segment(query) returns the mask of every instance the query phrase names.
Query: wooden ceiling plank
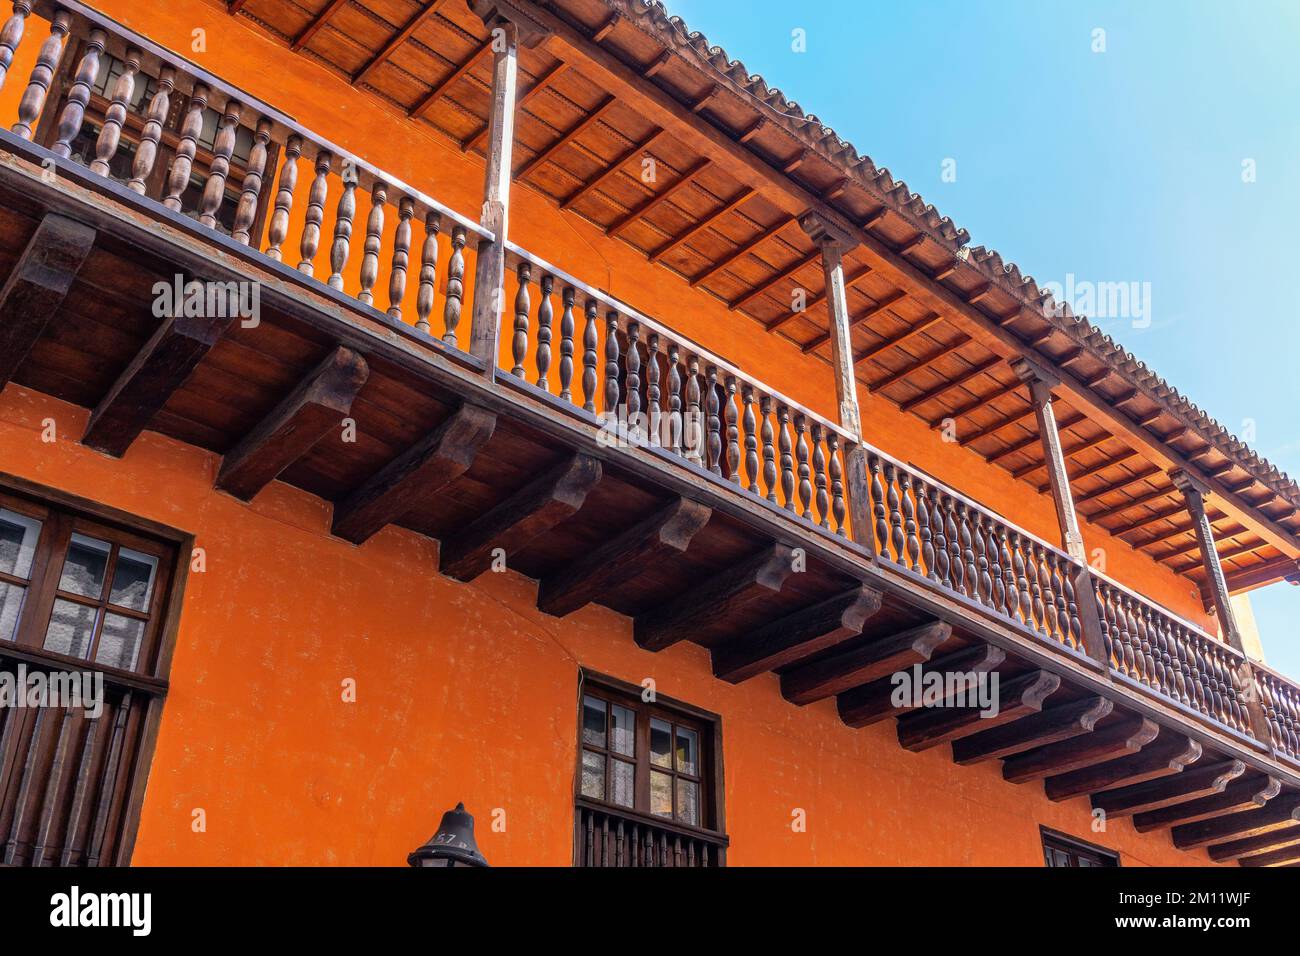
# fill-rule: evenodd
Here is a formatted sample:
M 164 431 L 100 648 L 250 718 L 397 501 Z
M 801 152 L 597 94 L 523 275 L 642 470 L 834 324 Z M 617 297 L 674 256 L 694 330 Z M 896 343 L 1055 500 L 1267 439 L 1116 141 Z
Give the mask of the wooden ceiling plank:
M 772 225 L 764 229 L 756 236 L 752 238 L 724 257 L 718 260 L 689 280 L 690 287 L 694 288 L 749 254 L 764 243 L 773 238 L 795 221 L 795 216 L 785 216 Z
M 934 387 L 899 404 L 900 411 L 908 412 L 954 388 L 959 387 L 974 378 L 991 371 L 1003 362 L 1002 357 L 994 355 L 970 367 L 955 377 L 947 380 Z
M 952 353 L 969 343 L 970 338 L 963 333 L 951 342 L 917 359 L 900 369 L 868 385 L 869 393 L 875 393 L 891 386 L 905 379 L 914 373 L 932 364 L 942 358 Z
M 421 25 L 434 16 L 448 0 L 432 0 L 410 18 L 392 38 L 387 42 L 385 46 L 351 76 L 352 85 L 359 85 L 376 68 L 387 61 L 398 48 L 408 40 Z
M 332 0 L 291 42 L 290 49 L 296 52 L 302 50 L 310 41 L 328 22 L 331 17 L 349 1 L 347 0 Z
M 907 293 L 901 290 L 895 290 L 882 298 L 857 315 L 850 318 L 849 325 L 850 330 L 869 321 L 873 317 L 886 311 L 907 298 Z M 831 334 L 827 331 L 819 335 L 801 347 L 803 352 L 807 354 L 830 341 Z
M 728 309 L 733 311 L 741 308 L 763 295 L 782 282 L 791 278 L 800 271 L 812 265 L 820 260 L 820 250 L 815 249 L 810 253 L 805 255 L 780 271 L 759 285 L 752 288 L 736 299 L 728 303 Z
M 483 54 L 490 50 L 492 43 L 492 37 L 485 38 L 449 75 L 442 80 L 413 108 L 407 113 L 410 118 L 417 118 L 421 117 L 444 96 L 450 87 L 472 69 L 474 65 Z
M 517 108 L 522 108 L 533 98 L 544 90 L 569 68 L 568 63 L 562 60 L 554 64 L 544 73 L 537 78 L 517 99 Z M 462 142 L 461 147 L 462 152 L 468 152 L 478 147 L 487 136 L 489 125 L 485 122 L 478 131 Z
M 755 195 L 755 191 L 750 187 L 744 187 L 735 196 L 713 212 L 698 220 L 692 225 L 653 251 L 649 257 L 650 263 L 657 263 L 665 256 L 708 228 L 725 216 L 739 208 Z
M 796 319 L 809 314 L 812 310 L 826 301 L 826 295 L 824 291 L 811 299 L 806 301 L 801 311 L 792 311 L 766 324 L 764 329 L 769 332 L 774 332 Z M 845 276 L 844 281 L 846 292 L 860 281 L 870 275 L 873 270 L 868 266 L 863 266 L 852 274 Z
M 582 199 L 600 187 L 619 172 L 625 164 L 638 154 L 649 148 L 664 132 L 662 128 L 656 127 L 639 141 L 627 149 L 610 165 L 600 172 L 590 178 L 561 203 L 561 211 L 571 210 Z
M 667 201 L 674 195 L 694 182 L 711 167 L 712 161 L 707 158 L 702 158 L 679 176 L 677 180 L 660 192 L 650 197 L 606 229 L 605 234 L 611 238 L 616 237 L 634 223 L 642 218 Z
M 943 316 L 932 313 L 915 324 L 910 326 L 893 336 L 866 348 L 854 355 L 854 365 L 864 362 L 869 361 L 901 344 L 911 338 L 927 331 L 943 321 Z

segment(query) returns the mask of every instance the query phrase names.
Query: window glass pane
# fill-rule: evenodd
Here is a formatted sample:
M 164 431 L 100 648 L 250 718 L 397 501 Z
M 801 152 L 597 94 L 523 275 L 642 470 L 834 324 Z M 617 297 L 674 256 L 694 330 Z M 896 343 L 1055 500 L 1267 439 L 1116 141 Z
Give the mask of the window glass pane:
M 584 750 L 582 772 L 581 791 L 584 797 L 601 800 L 605 800 L 605 755 Z
M 677 820 L 699 826 L 699 794 L 698 783 L 678 778 L 677 783 Z
M 153 585 L 158 562 L 156 557 L 122 547 L 119 552 L 114 572 L 109 601 L 114 605 L 140 611 L 146 611 L 152 596 Z
M 36 543 L 41 527 L 41 522 L 33 518 L 0 508 L 0 571 L 22 578 L 29 577 Z
M 614 752 L 630 756 L 635 755 L 635 714 L 631 709 L 617 705 L 611 705 L 611 725 L 610 732 L 611 736 L 610 747 Z
M 131 670 L 135 668 L 145 628 L 143 621 L 111 613 L 106 613 L 99 644 L 95 656 L 95 662 L 102 665 Z
M 673 813 L 672 796 L 672 775 L 652 770 L 650 774 L 651 791 L 650 796 L 650 811 L 653 814 L 672 818 Z
M 672 736 L 671 725 L 667 722 L 657 718 L 652 718 L 650 724 L 650 759 L 653 764 L 671 769 L 672 764 L 671 741 Z
M 0 640 L 7 641 L 14 639 L 18 621 L 20 616 L 26 589 L 6 582 L 0 582 Z
M 605 734 L 605 702 L 597 698 L 584 696 L 583 729 L 582 735 L 583 743 L 602 748 L 606 747 Z
M 85 657 L 91 644 L 99 609 L 79 604 L 60 598 L 55 601 L 44 644 L 46 650 L 78 657 Z
M 610 801 L 617 804 L 628 807 L 634 807 L 634 775 L 635 765 L 615 758 L 612 762 L 612 773 Z
M 109 543 L 78 534 L 73 534 L 60 579 L 59 590 L 97 599 L 102 595 L 105 572 L 111 548 Z
M 694 730 L 678 727 L 676 738 L 676 758 L 678 771 L 693 776 L 699 776 L 698 755 L 698 733 Z

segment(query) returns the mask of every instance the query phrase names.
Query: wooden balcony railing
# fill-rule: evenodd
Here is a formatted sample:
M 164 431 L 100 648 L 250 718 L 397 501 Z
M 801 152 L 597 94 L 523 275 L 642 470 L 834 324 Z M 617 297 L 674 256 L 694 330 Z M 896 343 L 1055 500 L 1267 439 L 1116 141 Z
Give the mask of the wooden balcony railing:
M 609 807 L 579 798 L 575 806 L 575 866 L 582 867 L 718 867 L 725 865 L 726 836 L 654 817 Z
M 965 496 L 891 456 L 668 327 L 513 243 L 503 242 L 508 275 L 499 289 L 475 289 L 465 255 L 499 240 L 491 231 L 206 71 L 74 0 L 19 0 L 0 32 L 0 83 L 26 83 L 15 116 L 2 118 L 15 136 L 32 141 L 44 127 L 49 152 L 33 154 L 81 164 L 88 179 L 117 182 L 118 194 L 172 216 L 182 214 L 246 247 L 254 259 L 461 359 L 471 338 L 463 318 L 468 301 L 496 301 L 508 348 L 496 371 L 499 384 L 546 398 L 559 412 L 601 423 L 610 444 L 653 450 L 708 481 L 729 482 L 737 493 L 765 502 L 808 531 L 861 544 L 864 558 L 908 576 L 916 585 L 969 601 L 1027 636 L 1095 666 L 1120 681 L 1300 765 L 1300 687 Z M 110 55 L 121 62 L 89 154 L 76 152 L 101 67 Z M 32 15 L 53 23 L 29 77 L 7 75 Z M 47 102 L 52 80 L 65 54 L 81 58 L 52 123 Z M 173 99 L 183 102 L 184 118 L 169 141 L 174 154 L 167 170 L 155 169 Z M 122 134 L 132 107 L 137 136 L 126 175 L 121 168 Z M 865 457 L 865 482 L 855 494 L 848 479 L 850 454 Z M 228 183 L 239 137 L 250 143 L 239 184 Z M 587 808 L 579 823 L 605 831 L 610 812 Z M 200 154 L 196 141 L 216 113 L 211 149 Z M 296 250 L 287 246 L 296 209 L 304 212 Z M 136 82 L 151 83 L 151 97 L 134 107 Z M 322 236 L 326 209 L 334 211 L 332 235 Z M 707 840 L 685 850 L 706 859 Z M 299 160 L 310 162 L 311 176 L 299 179 Z M 363 225 L 354 226 L 359 200 L 365 208 Z M 635 853 L 647 824 L 629 841 Z M 202 190 L 192 189 L 202 159 Z M 612 821 L 626 841 L 628 822 Z

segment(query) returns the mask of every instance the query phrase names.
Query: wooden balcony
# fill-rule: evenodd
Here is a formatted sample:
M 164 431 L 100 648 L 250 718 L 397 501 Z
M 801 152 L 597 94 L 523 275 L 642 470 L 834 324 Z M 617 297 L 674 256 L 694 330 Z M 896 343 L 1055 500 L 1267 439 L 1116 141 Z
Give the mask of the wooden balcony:
M 1170 827 L 1175 844 L 1245 861 L 1295 841 L 1286 826 L 1300 817 L 1300 687 L 1208 634 L 675 332 L 670 321 L 644 314 L 296 123 L 286 115 L 76 2 L 32 4 L 56 25 L 31 77 L 4 76 L 4 84 L 27 83 L 17 116 L 0 117 L 0 387 L 10 381 L 92 410 L 83 443 L 120 457 L 146 428 L 224 456 L 216 486 L 246 501 L 276 478 L 333 503 L 333 534 L 360 545 L 390 522 L 440 541 L 440 573 L 470 582 L 504 549 L 510 568 L 538 581 L 538 607 L 560 617 L 595 601 L 634 619 L 637 643 L 656 652 L 688 639 L 709 649 L 717 677 L 735 683 L 772 670 L 795 706 L 833 697 L 851 727 L 894 718 L 901 747 L 915 751 L 949 743 L 958 763 L 999 759 L 1009 783 L 1042 782 L 1052 800 L 1089 795 L 1094 806 L 1143 828 Z M 133 86 L 121 78 L 107 93 L 92 150 L 77 154 L 100 60 L 108 55 L 154 81 L 145 117 L 167 117 L 173 96 L 185 111 L 169 168 L 155 169 L 162 122 L 144 122 L 126 176 L 113 177 Z M 918 664 L 925 672 L 997 675 L 997 716 L 969 707 L 894 707 L 889 676 Z M 67 49 L 81 51 L 75 81 L 54 117 L 45 107 L 49 79 Z M 159 290 L 176 285 L 197 282 L 203 307 L 158 312 Z M 274 183 L 267 174 L 271 151 L 313 162 L 310 182 L 287 163 Z M 238 313 L 239 282 L 258 289 L 257 322 Z M 239 134 L 250 142 L 239 183 L 229 176 Z M 197 141 L 209 108 L 220 118 L 204 155 Z M 297 249 L 286 247 L 292 215 L 307 209 Z M 340 418 L 355 420 L 357 441 L 336 440 Z M 197 156 L 204 187 L 186 205 Z M 336 211 L 333 236 L 320 235 L 326 207 Z M 604 810 L 580 807 L 580 829 Z M 18 44 L 12 19 L 0 47 Z M 482 266 L 495 253 L 505 275 Z M 400 224 L 386 246 L 385 218 Z

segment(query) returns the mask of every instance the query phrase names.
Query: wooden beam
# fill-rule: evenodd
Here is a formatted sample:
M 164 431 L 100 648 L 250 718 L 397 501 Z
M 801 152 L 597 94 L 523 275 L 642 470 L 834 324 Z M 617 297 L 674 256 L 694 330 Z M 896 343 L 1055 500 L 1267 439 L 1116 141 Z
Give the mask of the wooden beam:
M 1242 810 L 1255 809 L 1264 806 L 1281 792 L 1281 784 L 1278 778 L 1253 774 L 1230 784 L 1218 793 L 1153 810 L 1140 812 L 1133 816 L 1133 826 L 1139 832 L 1148 832 L 1160 828 L 1212 818 Z
M 650 263 L 656 263 L 669 253 L 713 225 L 717 221 L 740 207 L 756 194 L 751 187 L 743 187 L 733 198 L 727 201 L 715 211 L 700 219 L 653 251 L 648 258 Z
M 635 575 L 637 568 L 658 563 L 676 554 L 684 553 L 695 535 L 707 524 L 712 514 L 711 508 L 685 498 L 678 498 L 621 534 L 614 537 L 576 561 L 544 577 L 539 586 L 538 607 L 546 614 L 562 617 L 586 605 L 619 582 Z
M 1282 580 L 1287 580 L 1295 583 L 1300 577 L 1300 559 L 1281 556 L 1256 566 L 1227 573 L 1225 577 L 1228 589 L 1232 593 L 1246 591 Z
M 951 625 L 941 621 L 933 621 L 875 640 L 864 646 L 788 671 L 781 676 L 782 695 L 793 703 L 803 705 L 838 694 L 862 684 L 871 682 L 915 663 L 928 661 L 935 650 L 951 637 Z
M 330 0 L 329 4 L 291 41 L 290 48 L 295 52 L 302 50 L 310 41 L 327 23 L 332 16 L 348 2 L 348 0 Z
M 1300 826 L 1288 826 L 1257 835 L 1207 847 L 1206 852 L 1214 862 L 1229 862 L 1251 857 L 1256 854 L 1282 847 L 1290 848 L 1294 852 L 1300 852 Z
M 227 12 L 232 15 L 237 14 L 246 4 L 249 0 L 228 0 L 227 7 Z
M 1109 533 L 1115 536 L 1122 536 L 1158 523 L 1167 519 L 1186 515 L 1186 509 L 1181 503 L 1152 513 L 1142 518 L 1111 529 Z
M 931 389 L 923 391 L 918 395 L 904 401 L 899 406 L 901 411 L 908 412 L 928 402 L 953 389 L 963 385 L 972 379 L 990 371 L 1002 363 L 1001 357 L 995 355 L 973 365 L 955 377 L 944 381 Z
M 739 297 L 727 303 L 728 310 L 736 310 L 746 305 L 755 299 L 763 295 L 782 282 L 793 277 L 800 271 L 814 264 L 819 260 L 821 255 L 820 250 L 815 249 L 810 253 L 806 254 L 761 283 L 757 286 L 751 288 Z
M 897 290 L 886 295 L 849 320 L 850 330 L 867 322 L 872 318 L 890 309 L 898 303 L 908 297 L 906 292 Z M 802 353 L 807 354 L 830 341 L 830 332 L 819 335 L 801 346 Z M 937 315 L 933 321 L 925 320 L 906 330 L 906 334 L 900 333 L 899 341 L 925 330 L 919 326 L 928 322 L 927 328 L 938 320 Z M 862 355 L 854 355 L 855 363 L 863 360 Z
M 790 665 L 860 634 L 866 621 L 880 609 L 882 593 L 863 584 L 819 603 L 792 613 L 761 628 L 752 634 L 712 648 L 713 673 L 717 678 L 736 684 L 766 671 Z
M 1192 849 L 1231 839 L 1239 839 L 1257 835 L 1291 825 L 1300 820 L 1300 793 L 1292 792 L 1278 796 L 1261 808 L 1237 812 L 1226 815 L 1179 825 L 1172 828 L 1171 835 L 1175 846 L 1179 849 Z
M 983 407 L 1000 398 L 1017 391 L 1022 386 L 1018 381 L 1004 384 L 990 392 L 975 398 L 965 404 L 949 410 L 946 414 L 928 422 L 929 426 L 933 429 L 942 428 L 945 422 L 950 419 L 955 420 Z M 1034 410 L 1030 409 L 1027 414 L 1032 415 Z
M 353 350 L 340 346 L 331 351 L 287 396 L 224 457 L 215 487 L 248 502 L 263 488 L 309 451 L 347 416 L 356 396 L 368 378 L 369 370 L 364 358 Z
M 548 161 L 560 150 L 596 123 L 617 101 L 613 95 L 607 95 L 591 112 L 567 129 L 558 137 L 522 165 L 514 174 L 515 180 L 522 180 L 544 163 Z
M 1081 453 L 1098 447 L 1112 440 L 1114 436 L 1104 433 L 1084 440 L 1062 449 L 1062 457 L 1067 460 Z M 1045 467 L 1046 462 L 1032 462 L 1012 471 L 1012 477 L 1019 480 Z M 1071 481 L 1076 481 L 1120 462 L 1112 462 L 1108 460 L 1098 465 L 1089 466 L 1086 470 L 1071 474 Z M 1040 485 L 1040 492 L 1050 491 L 1050 484 Z
M 445 77 L 436 84 L 408 113 L 409 118 L 420 118 L 440 100 L 454 83 L 466 75 L 483 55 L 491 49 L 494 38 L 490 35 L 474 49 L 465 60 L 460 63 Z
M 233 316 L 222 318 L 198 318 L 181 316 L 167 318 L 118 378 L 91 415 L 82 439 L 84 444 L 115 457 L 121 457 L 167 401 L 185 382 L 199 363 L 233 322 Z
M 992 759 L 1000 759 L 1091 733 L 1098 722 L 1113 711 L 1113 701 L 1100 697 L 1087 697 L 1065 703 L 1006 725 L 986 730 L 966 737 L 953 743 L 953 760 L 960 765 L 968 765 Z
M 388 60 L 395 51 L 413 35 L 416 29 L 433 16 L 447 0 L 433 0 L 410 18 L 402 28 L 386 43 L 384 47 L 351 76 L 351 82 L 355 85 L 360 83 L 377 67 Z
M 1116 787 L 1141 783 L 1178 774 L 1202 756 L 1202 745 L 1187 736 L 1161 729 L 1156 740 L 1135 754 L 1050 777 L 1045 782 L 1045 791 L 1049 800 L 1059 801 Z
M 792 570 L 795 558 L 793 549 L 787 545 L 774 543 L 653 610 L 635 617 L 633 632 L 637 644 L 645 650 L 659 651 L 690 638 L 712 625 L 733 619 L 738 612 L 759 596 L 779 593 Z
M 605 236 L 616 237 L 628 227 L 648 214 L 683 189 L 692 183 L 711 166 L 711 160 L 704 158 L 695 163 L 692 167 L 684 172 L 671 184 L 663 190 L 647 199 L 606 229 Z
M 850 727 L 860 728 L 890 717 L 896 717 L 917 709 L 911 701 L 923 699 L 922 709 L 964 706 L 976 697 L 980 681 L 988 680 L 987 675 L 1005 661 L 1006 652 L 986 643 L 966 648 L 924 665 L 913 664 L 910 675 L 914 692 L 912 698 L 898 705 L 900 685 L 894 675 L 851 689 L 837 696 L 837 709 L 841 720 Z
M 644 137 L 625 151 L 610 165 L 600 172 L 591 177 L 560 204 L 561 211 L 570 210 L 583 198 L 598 188 L 619 172 L 627 162 L 650 147 L 664 132 L 661 128 L 655 127 Z
M 796 217 L 786 216 L 767 228 L 743 244 L 731 253 L 709 265 L 705 269 L 689 280 L 690 287 L 694 288 L 750 253 L 756 248 L 774 237 L 794 221 Z
M 96 232 L 88 226 L 56 214 L 46 214 L 37 226 L 0 291 L 0 390 L 10 381 L 57 311 L 94 245 Z
M 1039 712 L 1045 700 L 1059 688 L 1061 681 L 1059 675 L 1035 669 L 1011 679 L 1000 679 L 998 704 L 994 713 L 986 713 L 978 708 L 952 708 L 923 711 L 903 716 L 898 723 L 898 737 L 901 746 L 910 751 L 917 752 L 1021 719 L 1026 715 Z
M 1245 764 L 1239 760 L 1224 760 L 1193 765 L 1174 777 L 1156 779 L 1122 786 L 1093 795 L 1091 802 L 1094 809 L 1103 811 L 1108 817 L 1117 818 L 1157 809 L 1220 793 L 1232 782 L 1245 773 Z
M 1123 719 L 1109 726 L 1095 731 L 1078 740 L 1066 740 L 1044 746 L 1007 758 L 1003 764 L 1003 776 L 1008 782 L 1023 783 L 1082 768 L 1138 752 L 1158 734 L 1159 726 L 1148 718 L 1136 716 Z
M 983 457 L 987 463 L 994 464 L 1004 459 L 1041 443 L 1039 434 L 1033 433 L 997 451 Z M 1058 422 L 1058 431 L 1067 429 L 1081 423 L 1086 420 L 1087 416 L 1081 414 L 1077 414 Z
M 1158 467 L 1153 466 L 1145 470 L 1135 473 L 1125 478 L 1080 496 L 1076 500 L 1076 504 L 1088 503 L 1152 478 L 1161 476 L 1162 472 Z
M 1097 522 L 1105 520 L 1162 498 L 1166 498 L 1174 494 L 1175 489 L 1170 487 L 1148 490 L 1137 497 L 1099 511 L 1089 516 L 1092 521 Z M 1080 502 L 1076 500 L 1076 505 Z
M 900 382 L 916 372 L 921 370 L 959 349 L 971 341 L 968 335 L 959 334 L 956 338 L 925 355 L 915 359 L 907 365 L 867 385 L 869 393 L 875 393 Z
M 399 520 L 423 499 L 438 492 L 467 471 L 478 453 L 492 435 L 496 421 L 495 414 L 467 403 L 451 414 L 427 436 L 390 462 L 337 505 L 334 510 L 332 533 L 356 544 L 361 544 L 389 523 Z
M 545 89 L 569 68 L 569 64 L 561 59 L 554 64 L 545 72 L 536 78 L 534 82 L 518 96 L 516 103 L 517 109 L 521 109 L 533 98 Z M 462 152 L 468 152 L 478 147 L 486 137 L 488 133 L 489 124 L 485 122 L 477 131 L 460 144 Z
M 994 434 L 1002 429 L 1022 422 L 1026 419 L 1035 417 L 1036 409 L 1031 405 L 1023 409 L 998 419 L 968 434 L 958 436 L 958 444 L 963 446 L 968 445 Z M 1020 383 L 1013 385 L 1008 385 L 1005 394 L 1016 390 Z M 1041 463 L 1034 466 L 1034 468 L 1042 467 Z M 958 417 L 950 413 L 950 417 Z M 981 402 L 979 407 L 987 402 Z
M 1269 852 L 1240 858 L 1238 863 L 1243 867 L 1268 867 L 1286 865 L 1291 866 L 1300 860 L 1300 841 L 1294 841 Z M 1282 831 L 1271 831 L 1275 834 Z M 1264 834 L 1265 837 L 1272 834 Z
M 599 483 L 602 473 L 601 463 L 588 455 L 576 454 L 569 457 L 473 521 L 469 525 L 442 541 L 439 548 L 440 573 L 462 581 L 470 581 L 491 568 L 495 551 L 500 549 L 508 559 L 579 510 L 591 490 Z
M 818 306 L 825 302 L 827 297 L 825 290 L 820 294 L 805 301 L 803 310 L 789 312 L 782 316 L 765 324 L 765 331 L 773 332 L 800 317 L 809 315 Z M 844 278 L 844 284 L 846 291 L 854 287 L 856 283 L 870 275 L 872 271 L 870 267 L 863 266 L 850 275 L 846 274 Z

